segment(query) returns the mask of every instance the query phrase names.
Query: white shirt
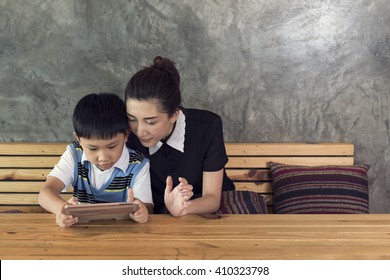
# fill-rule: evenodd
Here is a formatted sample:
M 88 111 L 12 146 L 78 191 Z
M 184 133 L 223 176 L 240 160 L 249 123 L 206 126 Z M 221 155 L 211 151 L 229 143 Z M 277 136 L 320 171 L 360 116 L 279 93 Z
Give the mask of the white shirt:
M 70 147 L 68 146 L 66 150 L 63 154 L 60 159 L 48 176 L 52 176 L 57 178 L 63 182 L 65 186 L 65 190 L 73 183 L 74 177 L 74 161 L 72 152 Z M 125 145 L 124 145 L 121 156 L 111 169 L 102 171 L 92 164 L 91 175 L 92 184 L 95 188 L 100 189 L 105 184 L 112 174 L 115 168 L 119 168 L 125 172 L 129 162 L 129 154 Z M 140 171 L 137 176 L 133 187 L 134 197 L 139 199 L 144 203 L 148 203 L 153 204 L 151 188 L 150 173 L 149 171 L 150 165 L 148 161 Z M 87 160 L 84 153 L 83 153 L 81 161 L 82 163 Z
M 185 130 L 186 125 L 185 121 L 185 117 L 184 113 L 180 110 L 179 111 L 179 115 L 176 121 L 176 124 L 174 130 L 169 138 L 166 142 L 166 144 L 179 151 L 183 153 L 184 153 Z M 153 154 L 156 152 L 160 149 L 163 144 L 160 140 L 158 143 L 148 149 L 151 156 Z

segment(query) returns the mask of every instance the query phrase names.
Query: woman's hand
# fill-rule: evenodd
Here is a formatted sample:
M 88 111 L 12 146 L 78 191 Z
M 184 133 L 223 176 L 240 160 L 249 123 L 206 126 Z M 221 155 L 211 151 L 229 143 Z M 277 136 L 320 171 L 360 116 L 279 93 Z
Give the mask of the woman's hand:
M 74 205 L 78 204 L 77 198 L 75 197 L 71 197 L 70 199 L 63 204 L 61 208 L 56 214 L 56 222 L 59 226 L 64 228 L 69 227 L 78 222 L 78 217 L 74 217 L 71 215 L 65 215 L 64 212 L 65 205 Z
M 187 201 L 193 196 L 193 189 L 192 185 L 188 184 L 187 180 L 185 178 L 179 177 L 179 185 L 173 189 L 173 181 L 171 176 L 168 176 L 166 180 L 166 187 L 165 191 L 164 200 L 166 206 L 168 210 L 172 215 L 176 217 L 181 216 L 186 214 L 185 210 L 191 203 Z
M 138 210 L 133 213 L 130 214 L 130 218 L 135 221 L 139 223 L 143 223 L 147 222 L 148 218 L 148 210 L 144 203 L 140 200 L 134 197 L 133 189 L 130 188 L 128 191 L 128 197 L 127 202 L 130 202 L 139 205 L 139 206 Z

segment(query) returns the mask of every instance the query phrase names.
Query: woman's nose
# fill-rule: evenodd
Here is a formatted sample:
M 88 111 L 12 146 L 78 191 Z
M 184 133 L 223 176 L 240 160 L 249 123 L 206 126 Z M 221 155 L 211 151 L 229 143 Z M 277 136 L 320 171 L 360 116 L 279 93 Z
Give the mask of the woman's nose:
M 142 136 L 146 134 L 146 129 L 145 125 L 139 123 L 137 126 L 136 130 L 136 134 L 140 136 Z

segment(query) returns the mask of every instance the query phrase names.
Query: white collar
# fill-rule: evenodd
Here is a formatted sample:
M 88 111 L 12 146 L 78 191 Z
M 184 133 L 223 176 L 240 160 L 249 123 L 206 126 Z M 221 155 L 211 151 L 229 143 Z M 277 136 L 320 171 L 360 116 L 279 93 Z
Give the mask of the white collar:
M 185 128 L 186 126 L 185 117 L 184 113 L 180 110 L 179 111 L 179 115 L 176 121 L 176 124 L 174 130 L 171 135 L 166 142 L 166 144 L 179 151 L 183 153 L 184 153 Z M 149 148 L 149 154 L 151 155 L 158 151 L 161 147 L 164 144 L 160 141 L 153 146 Z
M 127 169 L 129 162 L 129 153 L 127 148 L 125 144 L 124 145 L 122 152 L 122 153 L 119 159 L 110 170 L 115 167 L 120 169 L 125 173 Z M 83 163 L 88 160 L 85 155 L 83 152 L 81 162 Z

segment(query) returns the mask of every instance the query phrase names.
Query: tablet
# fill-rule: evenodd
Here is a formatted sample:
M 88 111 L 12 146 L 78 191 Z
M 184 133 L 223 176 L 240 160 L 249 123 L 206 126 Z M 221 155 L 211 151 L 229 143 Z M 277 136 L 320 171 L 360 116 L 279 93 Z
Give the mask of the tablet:
M 139 208 L 138 204 L 134 204 L 129 202 L 116 202 L 114 203 L 105 203 L 89 204 L 69 205 L 65 205 L 64 212 L 67 215 L 71 215 L 79 218 L 79 222 L 86 222 L 94 220 L 102 220 L 113 219 L 117 220 L 126 219 L 130 219 L 129 214 L 134 212 Z

